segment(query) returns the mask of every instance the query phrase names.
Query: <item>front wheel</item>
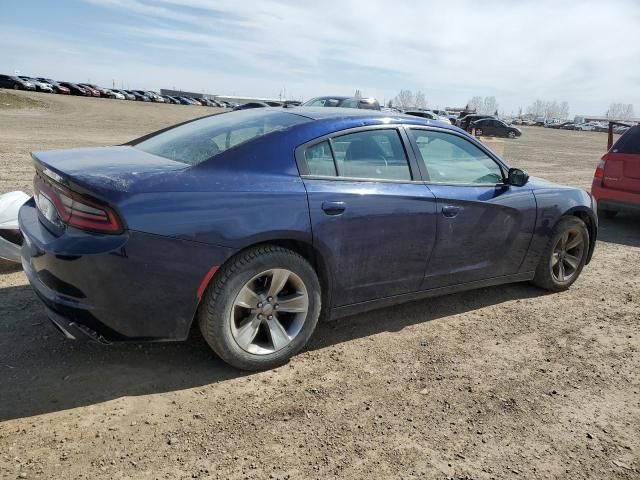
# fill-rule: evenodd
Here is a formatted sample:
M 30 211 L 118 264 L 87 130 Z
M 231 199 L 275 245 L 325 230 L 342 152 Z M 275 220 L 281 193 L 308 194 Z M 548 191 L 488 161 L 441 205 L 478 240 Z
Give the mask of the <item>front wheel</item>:
M 19 90 L 20 88 L 20 86 L 16 83 L 14 83 L 13 88 L 15 90 Z
M 512 139 L 516 138 L 516 133 L 513 131 L 509 131 L 508 134 L 508 138 Z
M 585 264 L 589 249 L 590 241 L 589 233 L 584 221 L 577 217 L 570 216 L 561 218 L 554 228 L 550 239 L 540 259 L 533 281 L 535 285 L 550 291 L 562 291 L 568 289 L 576 280 L 580 274 Z
M 262 370 L 284 364 L 305 345 L 315 329 L 321 311 L 321 288 L 315 271 L 303 257 L 292 251 L 278 246 L 266 245 L 246 250 L 230 260 L 217 272 L 202 301 L 198 315 L 200 328 L 207 343 L 224 361 L 237 368 L 245 370 Z
M 482 136 L 483 132 L 484 131 L 480 128 L 476 128 L 476 131 L 475 129 L 476 136 Z

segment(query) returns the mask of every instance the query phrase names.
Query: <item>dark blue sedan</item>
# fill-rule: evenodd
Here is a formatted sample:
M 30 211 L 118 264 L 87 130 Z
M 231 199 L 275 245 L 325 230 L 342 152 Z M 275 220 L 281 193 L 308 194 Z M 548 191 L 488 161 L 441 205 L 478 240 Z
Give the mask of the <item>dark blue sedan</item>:
M 205 117 L 154 133 L 119 147 L 33 152 L 35 166 L 34 197 L 20 210 L 20 226 L 24 236 L 23 267 L 49 318 L 69 339 L 85 335 L 104 343 L 126 340 L 185 340 L 195 320 L 212 349 L 227 362 L 241 369 L 263 369 L 284 363 L 307 343 L 320 318 L 340 317 L 380 307 L 442 294 L 512 282 L 531 281 L 545 289 L 559 291 L 570 287 L 591 257 L 598 232 L 594 201 L 585 191 L 530 178 L 525 171 L 510 167 L 482 144 L 459 128 L 420 118 L 365 110 L 297 107 L 255 109 Z

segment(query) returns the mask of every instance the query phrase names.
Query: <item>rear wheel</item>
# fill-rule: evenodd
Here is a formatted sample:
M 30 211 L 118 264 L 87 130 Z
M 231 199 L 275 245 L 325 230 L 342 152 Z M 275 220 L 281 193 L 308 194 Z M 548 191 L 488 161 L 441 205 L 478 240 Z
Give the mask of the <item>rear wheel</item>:
M 568 289 L 579 276 L 585 264 L 589 249 L 589 232 L 584 222 L 578 217 L 569 216 L 561 219 L 554 228 L 550 239 L 541 257 L 533 280 L 534 284 L 542 288 L 553 291 L 560 291 Z
M 247 250 L 232 259 L 217 272 L 203 300 L 198 314 L 200 327 L 206 341 L 221 358 L 232 366 L 245 370 L 258 370 L 271 368 L 285 363 L 306 344 L 315 329 L 321 310 L 321 291 L 318 279 L 311 265 L 300 255 L 283 247 L 265 245 Z

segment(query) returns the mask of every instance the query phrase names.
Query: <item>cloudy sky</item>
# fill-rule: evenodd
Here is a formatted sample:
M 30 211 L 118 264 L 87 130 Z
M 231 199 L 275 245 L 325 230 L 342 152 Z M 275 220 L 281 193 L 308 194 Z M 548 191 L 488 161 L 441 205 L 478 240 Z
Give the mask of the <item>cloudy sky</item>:
M 109 86 L 150 89 L 175 88 L 208 93 L 277 97 L 284 91 L 287 97 L 304 99 L 323 94 L 353 94 L 355 89 L 381 100 L 392 98 L 401 88 L 424 91 L 431 108 L 462 105 L 471 97 L 494 95 L 505 113 L 515 112 L 537 98 L 570 102 L 571 114 L 603 114 L 611 102 L 633 103 L 640 112 L 640 0 L 603 1 L 512 1 L 324 0 L 320 1 L 284 0 L 31 0 L 3 2 L 0 8 L 0 72 L 42 76 L 71 81 L 89 81 Z

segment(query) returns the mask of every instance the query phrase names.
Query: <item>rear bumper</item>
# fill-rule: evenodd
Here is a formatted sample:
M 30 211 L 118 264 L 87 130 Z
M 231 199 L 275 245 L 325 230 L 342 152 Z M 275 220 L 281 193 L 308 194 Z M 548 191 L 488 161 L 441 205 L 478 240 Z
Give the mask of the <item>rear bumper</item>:
M 605 210 L 629 210 L 640 211 L 640 193 L 627 192 L 625 191 L 610 189 L 603 187 L 598 182 L 594 181 L 591 190 L 593 196 L 597 201 L 599 208 Z
M 61 331 L 69 333 L 74 337 L 88 336 L 102 343 L 121 341 L 150 341 L 183 340 L 187 337 L 199 303 L 197 292 L 202 280 L 213 265 L 220 265 L 233 253 L 230 249 L 177 239 L 131 231 L 120 235 L 97 235 L 68 228 L 61 236 L 55 236 L 40 222 L 34 202 L 30 200 L 20 210 L 19 221 L 24 240 L 22 247 L 22 263 L 25 274 L 38 297 L 46 307 L 47 314 Z

